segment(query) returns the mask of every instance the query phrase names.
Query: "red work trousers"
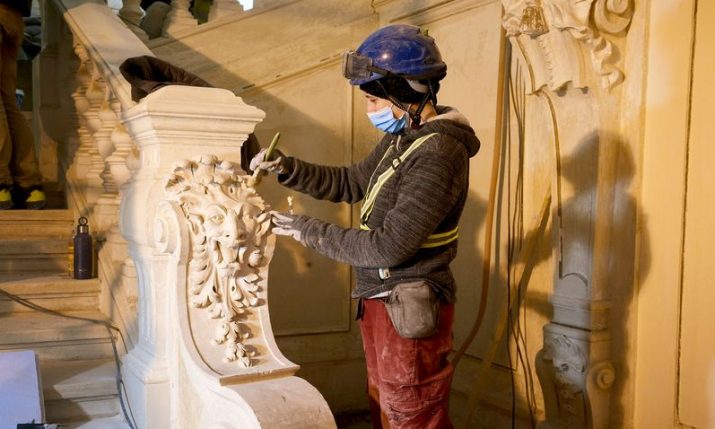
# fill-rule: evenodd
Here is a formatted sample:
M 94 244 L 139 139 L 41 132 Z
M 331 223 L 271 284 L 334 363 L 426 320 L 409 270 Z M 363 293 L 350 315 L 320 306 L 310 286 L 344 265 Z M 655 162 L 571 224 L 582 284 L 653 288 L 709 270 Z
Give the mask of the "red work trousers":
M 368 390 L 373 428 L 396 429 L 447 429 L 453 427 L 448 416 L 448 404 L 453 368 L 446 358 L 453 348 L 452 331 L 454 312 L 454 304 L 441 304 L 439 328 L 437 333 L 430 337 L 422 339 L 407 339 L 399 336 L 392 324 L 386 311 L 384 301 L 380 299 L 365 299 L 363 303 L 363 312 L 360 324 L 367 366 Z

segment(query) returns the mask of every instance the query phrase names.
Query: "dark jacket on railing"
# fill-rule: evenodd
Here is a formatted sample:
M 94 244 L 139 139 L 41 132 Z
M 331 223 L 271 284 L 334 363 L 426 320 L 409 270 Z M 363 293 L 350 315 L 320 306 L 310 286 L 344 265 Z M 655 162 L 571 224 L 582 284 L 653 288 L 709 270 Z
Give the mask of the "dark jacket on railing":
M 214 87 L 199 77 L 179 67 L 155 57 L 149 56 L 140 56 L 126 59 L 120 66 L 120 71 L 124 78 L 130 83 L 132 100 L 138 102 L 150 93 L 169 85 L 179 85 L 205 87 Z M 248 165 L 253 156 L 260 151 L 260 144 L 252 132 L 241 147 L 241 167 L 246 171 L 250 171 Z
M 5 5 L 17 11 L 22 14 L 22 16 L 26 17 L 30 16 L 31 12 L 32 4 L 32 0 L 0 0 L 0 4 Z

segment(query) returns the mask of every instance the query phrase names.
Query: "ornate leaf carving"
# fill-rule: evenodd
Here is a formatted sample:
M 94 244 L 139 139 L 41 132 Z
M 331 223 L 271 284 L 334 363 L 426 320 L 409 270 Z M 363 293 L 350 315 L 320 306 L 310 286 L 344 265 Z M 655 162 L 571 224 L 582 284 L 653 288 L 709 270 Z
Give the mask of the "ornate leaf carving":
M 603 88 L 612 88 L 623 80 L 624 75 L 617 65 L 618 55 L 611 39 L 624 33 L 630 24 L 633 12 L 632 0 L 502 0 L 505 12 L 502 24 L 506 30 L 508 36 L 515 38 L 532 68 L 540 69 L 532 71 L 535 78 L 532 90 L 534 92 L 545 86 L 552 90 L 557 90 L 570 83 L 575 87 L 584 87 L 585 66 L 580 50 L 584 49 L 591 58 L 591 64 Z M 532 38 L 522 33 L 521 23 L 525 8 L 536 6 L 542 7 L 549 32 Z
M 263 254 L 270 225 L 269 208 L 248 184 L 249 177 L 235 164 L 225 161 L 219 161 L 215 156 L 205 155 L 195 160 L 181 162 L 166 180 L 165 189 L 169 199 L 179 203 L 189 228 L 191 240 L 191 258 L 189 264 L 188 288 L 192 307 L 205 308 L 208 318 L 218 319 L 212 343 L 224 345 L 224 360 L 247 367 L 251 365 L 251 354 L 242 342 L 251 335 L 246 326 L 240 322 L 250 308 L 260 305 L 259 295 L 261 279 L 260 270 L 265 259 Z

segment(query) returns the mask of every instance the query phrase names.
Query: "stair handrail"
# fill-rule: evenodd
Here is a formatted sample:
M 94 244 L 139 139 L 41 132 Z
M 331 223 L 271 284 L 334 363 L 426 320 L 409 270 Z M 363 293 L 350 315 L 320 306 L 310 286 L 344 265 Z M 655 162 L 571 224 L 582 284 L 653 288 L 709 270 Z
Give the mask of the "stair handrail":
M 119 71 L 119 66 L 126 58 L 145 55 L 154 56 L 151 51 L 102 0 L 53 0 L 54 6 L 63 14 L 64 20 L 79 43 L 83 46 L 93 63 L 100 68 L 105 80 L 121 103 L 124 110 L 136 104 L 131 98 L 131 88 L 129 84 Z
M 58 105 L 65 104 L 67 117 L 78 126 L 64 137 L 75 150 L 70 152 L 67 175 L 71 209 L 98 225 L 94 233 L 104 241 L 98 259 L 100 280 L 118 307 L 116 293 L 127 278 L 135 283 L 138 296 L 134 345 L 123 359 L 123 374 L 132 413 L 138 427 L 220 427 L 224 428 L 295 427 L 335 428 L 335 423 L 325 400 L 311 384 L 292 375 L 300 368 L 285 358 L 275 344 L 267 304 L 267 273 L 275 239 L 270 233 L 270 208 L 262 202 L 241 168 L 241 146 L 266 114 L 225 89 L 170 85 L 149 94 L 139 102 L 132 101 L 130 86 L 118 69 L 127 58 L 153 54 L 121 19 L 100 0 L 54 0 L 46 2 L 43 20 L 58 21 L 53 34 L 62 40 L 45 57 L 54 65 L 78 55 L 80 62 L 76 75 L 56 78 L 67 87 L 78 86 L 71 96 L 56 87 Z M 216 262 L 202 238 L 217 215 L 210 210 L 222 210 L 236 237 L 223 248 L 210 277 L 203 278 L 205 260 Z M 181 406 L 191 400 L 194 410 Z M 272 411 L 278 404 L 285 414 Z M 119 318 L 130 317 L 120 309 Z

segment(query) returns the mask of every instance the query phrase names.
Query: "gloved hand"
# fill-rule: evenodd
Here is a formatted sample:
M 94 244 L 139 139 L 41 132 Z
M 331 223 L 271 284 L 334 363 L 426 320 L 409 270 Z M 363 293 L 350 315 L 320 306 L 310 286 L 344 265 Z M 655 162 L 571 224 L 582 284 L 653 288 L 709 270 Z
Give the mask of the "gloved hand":
M 277 235 L 288 236 L 303 244 L 301 231 L 296 222 L 301 216 L 282 212 L 273 211 L 271 212 L 272 218 L 272 223 L 276 226 L 272 228 L 272 232 Z
M 262 148 L 251 160 L 249 166 L 250 170 L 254 171 L 259 170 L 269 171 L 270 172 L 279 175 L 290 174 L 292 171 L 292 167 L 283 153 L 278 150 L 274 150 L 270 160 L 264 161 L 265 154 L 268 149 Z

